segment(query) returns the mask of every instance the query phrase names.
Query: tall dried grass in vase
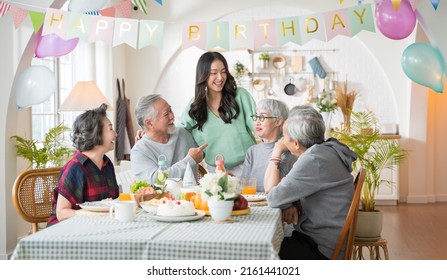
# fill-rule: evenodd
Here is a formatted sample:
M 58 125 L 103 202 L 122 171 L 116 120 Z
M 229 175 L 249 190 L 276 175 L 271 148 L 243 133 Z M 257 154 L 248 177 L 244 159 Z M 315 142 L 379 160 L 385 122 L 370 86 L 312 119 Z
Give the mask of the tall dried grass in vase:
M 336 87 L 336 99 L 338 107 L 341 111 L 343 115 L 344 125 L 344 130 L 348 132 L 350 131 L 351 123 L 351 114 L 353 107 L 354 102 L 357 96 L 358 96 L 358 92 L 355 90 L 348 91 L 348 81 L 346 80 L 341 87 L 339 83 Z

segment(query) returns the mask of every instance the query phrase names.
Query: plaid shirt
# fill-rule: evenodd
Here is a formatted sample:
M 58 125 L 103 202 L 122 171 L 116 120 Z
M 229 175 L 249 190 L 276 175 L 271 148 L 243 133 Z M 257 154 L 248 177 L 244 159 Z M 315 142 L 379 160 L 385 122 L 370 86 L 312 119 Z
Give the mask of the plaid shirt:
M 59 175 L 58 182 L 53 194 L 53 201 L 52 206 L 53 210 L 48 220 L 48 225 L 52 225 L 58 223 L 56 215 L 56 208 L 58 195 L 65 197 L 72 205 L 72 209 L 77 210 L 81 208 L 77 205 L 84 202 L 97 201 L 109 198 L 116 199 L 119 195 L 119 187 L 117 183 L 113 164 L 108 157 L 104 155 L 103 164 L 101 170 L 94 164 L 92 160 L 85 155 L 81 151 L 76 151 L 73 157 L 63 167 Z

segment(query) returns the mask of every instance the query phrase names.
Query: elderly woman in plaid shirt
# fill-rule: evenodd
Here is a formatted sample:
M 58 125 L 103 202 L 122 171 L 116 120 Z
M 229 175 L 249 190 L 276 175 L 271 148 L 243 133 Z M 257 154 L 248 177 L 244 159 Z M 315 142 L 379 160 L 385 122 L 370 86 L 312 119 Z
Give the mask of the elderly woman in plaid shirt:
M 119 195 L 119 187 L 116 180 L 113 163 L 105 154 L 114 149 L 117 135 L 111 123 L 106 114 L 107 105 L 103 104 L 95 109 L 87 111 L 77 117 L 73 125 L 71 138 L 76 149 L 74 156 L 64 165 L 59 175 L 58 182 L 53 194 L 53 211 L 48 221 L 48 225 L 52 225 L 69 218 L 75 215 L 75 211 L 81 208 L 77 205 L 89 201 L 97 201 L 110 198 L 115 200 Z

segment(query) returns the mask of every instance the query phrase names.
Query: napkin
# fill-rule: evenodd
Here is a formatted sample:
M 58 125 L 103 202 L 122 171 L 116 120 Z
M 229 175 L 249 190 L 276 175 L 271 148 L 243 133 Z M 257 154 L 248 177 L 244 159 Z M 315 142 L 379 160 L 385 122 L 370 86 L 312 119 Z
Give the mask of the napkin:
M 183 179 L 183 186 L 193 186 L 197 185 L 197 183 L 194 174 L 190 165 L 188 161 L 185 172 Z

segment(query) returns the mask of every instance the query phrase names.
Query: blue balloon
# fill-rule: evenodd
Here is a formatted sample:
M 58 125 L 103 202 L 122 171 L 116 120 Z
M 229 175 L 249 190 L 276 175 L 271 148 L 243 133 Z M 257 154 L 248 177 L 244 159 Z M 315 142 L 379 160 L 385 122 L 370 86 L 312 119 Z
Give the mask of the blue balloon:
M 432 89 L 437 92 L 442 93 L 444 87 L 442 78 L 445 72 L 445 63 L 442 54 L 438 49 L 427 43 L 416 42 L 407 47 L 404 51 L 402 56 L 401 63 L 403 69 L 406 75 L 414 82 Z

